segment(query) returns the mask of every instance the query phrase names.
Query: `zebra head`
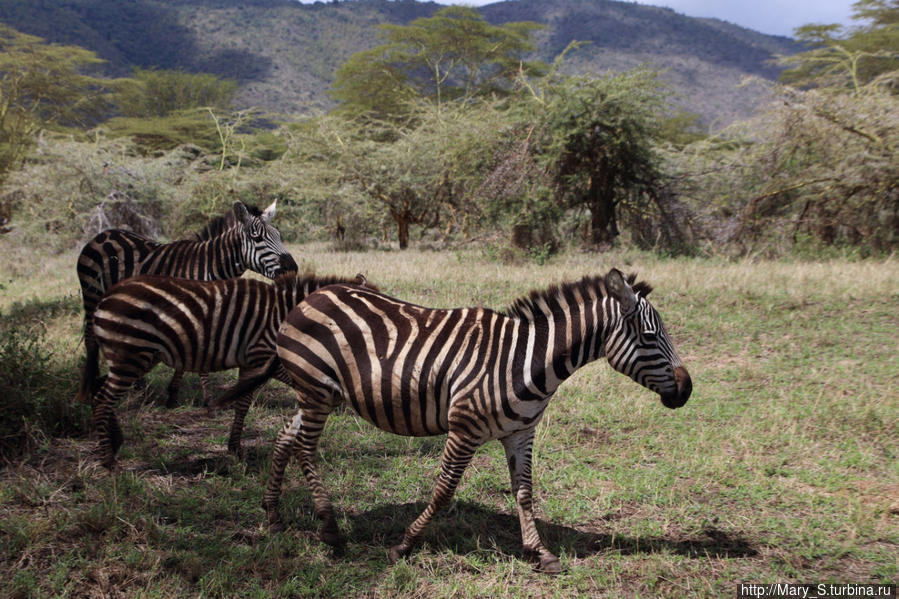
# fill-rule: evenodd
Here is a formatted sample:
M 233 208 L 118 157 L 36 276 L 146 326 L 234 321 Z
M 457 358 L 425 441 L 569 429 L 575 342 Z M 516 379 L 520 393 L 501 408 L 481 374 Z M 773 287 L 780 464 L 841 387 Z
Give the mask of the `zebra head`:
M 236 201 L 233 205 L 233 211 L 241 227 L 243 235 L 242 246 L 243 259 L 247 267 L 269 278 L 274 278 L 279 275 L 289 272 L 296 272 L 298 268 L 294 260 L 282 243 L 280 232 L 271 223 L 275 213 L 277 199 L 259 215 L 251 214 L 242 202 Z
M 659 394 L 663 405 L 669 408 L 678 408 L 685 404 L 692 391 L 691 378 L 676 352 L 659 314 L 646 298 L 652 287 L 644 283 L 638 283 L 632 287 L 635 277 L 624 278 L 620 271 L 613 268 L 605 278 L 608 295 L 611 300 L 607 310 L 609 331 L 605 341 L 605 354 L 611 366 L 643 386 Z

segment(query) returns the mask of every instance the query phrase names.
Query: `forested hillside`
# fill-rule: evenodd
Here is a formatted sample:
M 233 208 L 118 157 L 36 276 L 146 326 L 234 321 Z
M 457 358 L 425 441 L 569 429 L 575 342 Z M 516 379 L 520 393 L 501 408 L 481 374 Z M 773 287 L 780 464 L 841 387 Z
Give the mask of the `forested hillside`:
M 353 54 L 378 44 L 376 23 L 407 23 L 416 18 L 432 15 L 440 6 L 431 2 L 368 0 L 307 4 L 284 0 L 7 0 L 0 5 L 0 22 L 57 43 L 75 44 L 92 50 L 107 61 L 106 74 L 126 75 L 133 66 L 205 72 L 236 79 L 242 84 L 236 102 L 286 115 L 334 106 L 327 92 L 337 67 Z M 750 115 L 763 90 L 758 86 L 736 89 L 747 74 L 773 80 L 780 70 L 769 63 L 773 55 L 793 53 L 798 46 L 790 39 L 764 35 L 716 20 L 686 17 L 668 9 L 608 0 L 522 0 L 499 2 L 482 7 L 481 12 L 491 24 L 530 20 L 547 26 L 536 34 L 537 58 L 550 62 L 573 40 L 588 42 L 569 55 L 565 69 L 571 73 L 608 73 L 646 64 L 662 69 L 687 110 L 701 114 L 706 124 L 719 126 Z

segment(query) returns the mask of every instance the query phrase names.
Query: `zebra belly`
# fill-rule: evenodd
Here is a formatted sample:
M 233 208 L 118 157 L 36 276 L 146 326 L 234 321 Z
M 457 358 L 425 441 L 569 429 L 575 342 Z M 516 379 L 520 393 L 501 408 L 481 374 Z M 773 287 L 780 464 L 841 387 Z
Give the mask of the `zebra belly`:
M 429 398 L 422 399 L 418 396 L 404 395 L 399 392 L 385 395 L 378 393 L 363 394 L 355 393 L 345 393 L 344 396 L 348 404 L 363 418 L 375 426 L 385 431 L 405 436 L 416 436 L 420 437 L 444 434 L 448 432 L 448 421 L 446 411 L 440 409 L 436 402 Z

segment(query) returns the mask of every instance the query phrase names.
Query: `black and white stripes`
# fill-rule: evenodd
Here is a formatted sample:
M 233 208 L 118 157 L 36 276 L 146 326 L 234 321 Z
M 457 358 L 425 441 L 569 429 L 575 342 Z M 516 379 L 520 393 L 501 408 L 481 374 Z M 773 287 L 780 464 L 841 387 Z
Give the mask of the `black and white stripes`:
M 271 225 L 276 209 L 275 201 L 263 213 L 253 206 L 249 209 L 241 202 L 235 202 L 232 211 L 214 220 L 195 239 L 162 244 L 122 230 L 108 230 L 99 234 L 84 246 L 79 256 L 77 267 L 84 308 L 84 337 L 87 356 L 79 397 L 84 400 L 93 391 L 85 386 L 88 379 L 96 380 L 98 365 L 97 345 L 93 335 L 92 321 L 97 304 L 109 288 L 118 282 L 136 275 L 149 274 L 200 280 L 222 280 L 241 276 L 248 268 L 270 278 L 285 272 L 296 272 L 297 265 L 283 244 L 278 230 Z M 174 400 L 180 375 L 177 371 L 169 388 L 170 403 Z
M 338 534 L 332 506 L 315 469 L 316 448 L 328 414 L 340 401 L 347 401 L 363 418 L 382 429 L 402 435 L 432 435 L 448 433 L 441 472 L 431 502 L 390 553 L 393 560 L 409 552 L 432 517 L 449 499 L 477 448 L 488 440 L 499 439 L 505 446 L 514 493 L 517 497 L 524 547 L 539 556 L 541 570 L 559 571 L 559 560 L 543 546 L 535 527 L 531 502 L 531 455 L 534 431 L 550 398 L 561 382 L 586 363 L 605 355 L 615 369 L 659 394 L 664 405 L 679 408 L 691 394 L 691 379 L 678 357 L 657 312 L 646 299 L 650 286 L 625 278 L 614 268 L 608 275 L 553 287 L 518 300 L 504 313 L 480 308 L 458 309 L 427 309 L 358 286 L 337 284 L 311 294 L 287 316 L 277 337 L 278 354 L 299 396 L 300 412 L 278 436 L 264 502 L 271 525 L 280 526 L 278 507 L 283 471 L 295 448 L 311 491 L 317 514 L 323 521 L 320 534 L 326 542 L 337 542 Z
M 139 378 L 160 362 L 178 370 L 208 372 L 238 367 L 240 380 L 253 379 L 257 387 L 273 375 L 288 381 L 277 369 L 269 372 L 266 367 L 279 364 L 275 359 L 275 336 L 279 325 L 287 314 L 306 294 L 319 287 L 339 282 L 348 283 L 351 279 L 304 277 L 288 274 L 278 278 L 272 283 L 244 278 L 206 282 L 156 276 L 133 277 L 113 287 L 97 306 L 93 320 L 95 339 L 109 366 L 109 373 L 94 396 L 93 425 L 99 441 L 101 463 L 111 468 L 122 439 L 113 410 L 116 401 Z M 247 393 L 238 398 L 228 449 L 239 453 L 243 420 L 252 396 Z M 87 384 L 91 388 L 95 381 L 89 378 Z

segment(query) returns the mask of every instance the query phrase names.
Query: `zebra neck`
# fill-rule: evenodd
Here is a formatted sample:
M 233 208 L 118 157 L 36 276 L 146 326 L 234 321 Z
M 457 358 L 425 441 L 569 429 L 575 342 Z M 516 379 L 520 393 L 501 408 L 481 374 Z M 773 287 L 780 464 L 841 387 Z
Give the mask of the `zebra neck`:
M 518 351 L 524 353 L 524 384 L 531 392 L 541 395 L 551 395 L 561 383 L 581 367 L 602 355 L 603 322 L 598 298 L 584 298 L 584 301 L 568 302 L 562 297 L 542 297 L 533 302 L 531 313 L 519 319 L 522 326 L 519 336 L 520 341 Z
M 203 243 L 208 263 L 211 271 L 216 279 L 226 279 L 239 277 L 248 269 L 244 260 L 241 245 L 241 237 L 237 228 L 233 227 L 222 234 Z

